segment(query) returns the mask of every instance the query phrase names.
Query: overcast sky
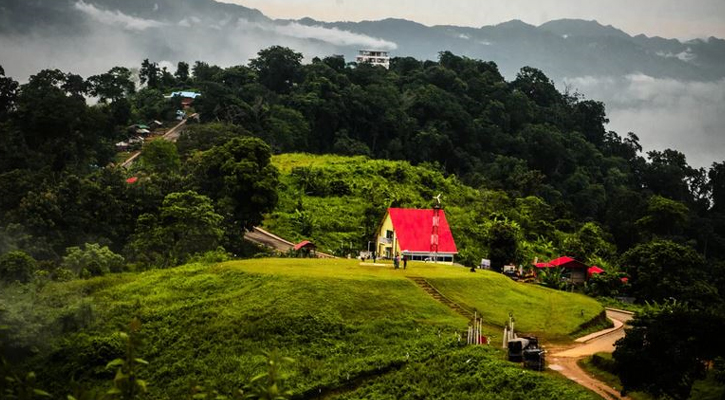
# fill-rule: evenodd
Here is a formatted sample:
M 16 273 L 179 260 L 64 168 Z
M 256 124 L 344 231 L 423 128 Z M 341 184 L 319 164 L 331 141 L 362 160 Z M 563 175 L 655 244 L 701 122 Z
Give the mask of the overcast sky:
M 520 19 L 535 26 L 550 20 L 565 18 L 595 19 L 605 25 L 613 25 L 632 35 L 642 33 L 651 36 L 685 39 L 714 36 L 725 39 L 725 0 L 504 0 L 222 0 L 258 9 L 271 18 L 292 18 L 297 19 L 308 16 L 322 21 L 345 21 L 374 20 L 392 17 L 409 19 L 428 25 L 442 25 L 447 24 L 476 27 L 495 24 L 513 19 Z

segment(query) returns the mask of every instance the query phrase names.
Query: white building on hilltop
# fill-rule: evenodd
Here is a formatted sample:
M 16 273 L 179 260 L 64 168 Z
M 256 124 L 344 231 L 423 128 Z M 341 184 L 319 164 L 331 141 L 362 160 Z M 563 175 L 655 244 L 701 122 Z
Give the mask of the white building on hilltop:
M 356 58 L 356 62 L 359 64 L 364 63 L 368 63 L 373 65 L 382 66 L 387 69 L 389 69 L 389 65 L 390 59 L 388 51 L 368 50 L 360 50 L 358 55 Z

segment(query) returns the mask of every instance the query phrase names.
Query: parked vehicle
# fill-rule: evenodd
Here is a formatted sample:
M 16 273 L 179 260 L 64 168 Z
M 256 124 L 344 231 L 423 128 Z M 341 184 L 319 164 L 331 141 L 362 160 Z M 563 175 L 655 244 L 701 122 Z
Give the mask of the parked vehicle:
M 521 337 L 509 340 L 508 345 L 508 360 L 512 362 L 523 363 L 525 368 L 541 371 L 545 368 L 545 350 L 539 346 L 538 337 L 528 336 L 526 337 Z

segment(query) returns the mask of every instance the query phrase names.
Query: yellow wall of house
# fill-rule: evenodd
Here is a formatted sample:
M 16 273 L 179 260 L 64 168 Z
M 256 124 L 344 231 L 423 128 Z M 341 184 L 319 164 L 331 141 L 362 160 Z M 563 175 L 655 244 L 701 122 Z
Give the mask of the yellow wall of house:
M 399 242 L 398 244 L 397 236 L 394 231 L 392 220 L 389 213 L 386 212 L 386 214 L 382 223 L 376 233 L 376 244 L 375 249 L 378 258 L 391 257 L 400 252 Z M 393 236 L 389 244 L 386 239 L 387 231 L 393 231 Z

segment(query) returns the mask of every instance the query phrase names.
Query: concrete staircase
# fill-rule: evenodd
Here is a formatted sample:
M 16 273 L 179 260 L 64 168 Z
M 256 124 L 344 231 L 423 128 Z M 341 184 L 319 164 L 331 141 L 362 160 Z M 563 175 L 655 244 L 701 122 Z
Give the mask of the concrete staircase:
M 474 316 L 474 310 L 467 306 L 455 302 L 445 296 L 429 283 L 425 278 L 409 276 L 408 278 L 432 297 L 436 300 L 444 304 L 466 318 L 472 320 Z

